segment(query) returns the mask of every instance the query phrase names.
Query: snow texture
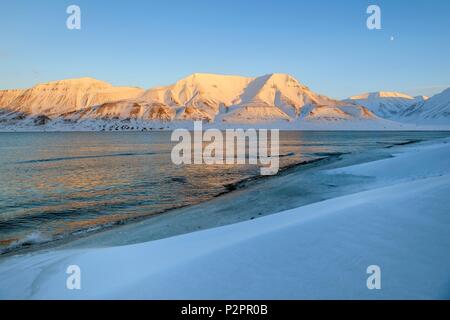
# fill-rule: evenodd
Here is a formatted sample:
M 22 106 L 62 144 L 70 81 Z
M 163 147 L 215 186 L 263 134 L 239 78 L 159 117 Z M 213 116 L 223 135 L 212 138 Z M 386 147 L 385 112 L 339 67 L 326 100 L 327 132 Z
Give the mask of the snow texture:
M 97 298 L 108 299 L 282 299 L 312 298 L 329 299 L 450 299 L 450 220 L 448 195 L 450 191 L 450 139 L 444 139 L 431 143 L 405 146 L 390 158 L 328 171 L 330 175 L 358 175 L 371 176 L 374 180 L 373 187 L 368 190 L 319 202 L 249 221 L 154 241 L 125 246 L 87 249 L 42 251 L 24 255 L 3 258 L 0 262 L 0 298 L 63 299 Z M 66 290 L 66 267 L 77 264 L 81 269 L 81 290 Z M 369 290 L 365 284 L 369 275 L 365 271 L 369 265 L 378 265 L 381 269 L 381 290 Z

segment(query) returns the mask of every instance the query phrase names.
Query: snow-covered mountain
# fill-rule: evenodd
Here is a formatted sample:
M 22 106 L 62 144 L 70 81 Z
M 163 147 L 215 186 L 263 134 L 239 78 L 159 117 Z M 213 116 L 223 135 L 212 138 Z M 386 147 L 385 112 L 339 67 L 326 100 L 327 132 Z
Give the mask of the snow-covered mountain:
M 37 85 L 32 88 L 24 90 L 6 90 L 0 91 L 0 106 L 3 116 L 3 120 L 7 119 L 12 120 L 24 120 L 28 118 L 45 117 L 49 119 L 54 119 L 62 116 L 65 114 L 73 112 L 110 101 L 116 101 L 119 99 L 131 98 L 141 94 L 143 90 L 139 88 L 127 87 L 115 87 L 108 83 L 90 78 L 80 78 L 51 82 Z
M 417 103 L 404 110 L 401 116 L 406 120 L 418 123 L 431 123 L 450 124 L 450 88 L 448 88 L 440 93 L 433 96 L 427 100 Z
M 380 91 L 378 92 L 366 93 L 351 97 L 345 101 L 350 103 L 354 103 L 358 105 L 362 105 L 367 108 L 375 114 L 380 117 L 388 119 L 397 119 L 406 109 L 415 104 L 426 100 L 429 98 L 424 96 L 412 97 L 403 93 Z
M 374 115 L 364 107 L 337 101 L 315 93 L 292 77 L 286 74 L 271 74 L 254 78 L 247 77 L 206 74 L 193 74 L 169 86 L 153 88 L 148 90 L 138 97 L 104 104 L 76 112 L 67 116 L 73 121 L 80 121 L 93 119 L 157 121 L 161 122 L 174 121 L 188 121 L 201 120 L 211 123 L 243 123 L 247 124 L 264 122 L 283 121 L 289 122 L 297 120 L 335 121 L 346 120 L 377 119 Z
M 23 94 L 25 90 L 15 89 L 11 90 L 1 90 L 0 93 L 0 105 L 1 107 L 8 106 L 18 97 Z
M 270 74 L 255 78 L 247 77 L 195 73 L 169 86 L 153 88 L 146 91 L 137 88 L 125 87 L 114 87 L 108 83 L 89 78 L 58 81 L 39 85 L 27 90 L 10 90 L 0 91 L 0 107 L 3 111 L 0 118 L 4 126 L 22 124 L 69 124 L 76 129 L 87 123 L 93 129 L 142 129 L 148 127 L 159 127 L 163 124 L 185 123 L 200 120 L 215 125 L 277 123 L 301 124 L 306 123 L 347 123 L 353 121 L 367 121 L 378 122 L 383 121 L 365 107 L 353 102 L 335 100 L 315 93 L 288 74 Z M 126 123 L 133 123 L 137 124 L 132 126 Z

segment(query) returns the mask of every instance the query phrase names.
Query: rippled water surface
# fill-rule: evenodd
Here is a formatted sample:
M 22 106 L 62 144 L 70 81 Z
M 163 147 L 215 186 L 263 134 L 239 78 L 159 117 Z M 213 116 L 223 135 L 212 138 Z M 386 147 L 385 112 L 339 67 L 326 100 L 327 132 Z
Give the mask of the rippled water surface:
M 17 245 L 45 241 L 67 235 L 96 230 L 132 219 L 163 212 L 169 209 L 201 202 L 227 191 L 226 185 L 259 174 L 259 167 L 254 165 L 192 165 L 176 166 L 172 164 L 170 154 L 174 144 L 170 142 L 170 132 L 112 133 L 81 133 L 0 133 L 0 249 Z M 280 166 L 285 166 L 323 157 L 336 153 L 361 151 L 416 140 L 423 140 L 448 136 L 447 132 L 280 132 Z

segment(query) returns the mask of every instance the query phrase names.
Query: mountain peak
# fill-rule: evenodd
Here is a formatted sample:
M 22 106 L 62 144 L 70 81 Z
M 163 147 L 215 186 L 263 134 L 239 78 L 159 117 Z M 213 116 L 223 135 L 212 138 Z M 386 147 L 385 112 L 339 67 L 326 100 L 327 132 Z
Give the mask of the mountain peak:
M 257 77 L 249 77 L 204 73 L 194 73 L 170 85 L 149 89 L 143 93 L 137 88 L 115 87 L 108 83 L 89 77 L 56 81 L 36 86 L 18 95 L 10 93 L 0 96 L 6 107 L 16 112 L 30 116 L 45 115 L 52 119 L 68 119 L 72 121 L 89 121 L 96 119 L 112 121 L 130 119 L 140 119 L 144 121 L 188 121 L 201 120 L 220 123 L 254 123 L 276 121 L 336 121 L 377 119 L 374 115 L 361 106 L 348 105 L 315 93 L 287 73 L 272 73 Z
M 52 117 L 108 102 L 136 97 L 142 93 L 142 89 L 125 87 L 115 87 L 108 83 L 93 78 L 85 77 L 83 78 L 67 79 L 38 84 L 32 88 L 20 91 L 16 93 L 12 92 L 5 93 L 0 96 L 0 107 L 26 115 L 44 115 Z
M 207 82 L 219 80 L 229 80 L 235 78 L 249 78 L 247 77 L 240 76 L 234 75 L 216 74 L 210 73 L 194 73 L 178 81 L 179 82 L 186 81 Z
M 443 91 L 429 98 L 430 99 L 423 100 L 404 111 L 404 116 L 413 119 L 421 119 L 430 122 L 441 123 L 448 124 L 450 117 L 450 88 L 448 88 Z
M 376 91 L 378 92 L 374 92 L 364 93 L 359 95 L 353 96 L 348 99 L 353 100 L 374 99 L 387 98 L 391 98 L 404 99 L 413 100 L 414 98 L 408 95 L 399 92 L 383 91 Z
M 296 80 L 295 78 L 290 75 L 286 73 L 270 73 L 265 75 L 263 75 L 269 78 L 276 79 L 292 79 Z
M 450 87 L 444 90 L 440 93 L 438 94 L 449 95 L 450 95 Z
M 247 77 L 232 75 L 213 74 L 207 73 L 194 73 L 178 81 L 172 86 L 175 91 L 180 91 L 188 93 L 189 90 L 193 94 L 198 91 L 215 91 L 221 88 L 220 90 L 230 90 L 237 89 L 237 87 L 243 87 L 253 79 Z
M 375 92 L 372 92 L 350 97 L 350 98 L 344 101 L 359 104 L 367 108 L 378 116 L 389 119 L 397 118 L 408 108 L 414 103 L 418 102 L 418 100 L 408 95 L 399 92 L 383 91 L 379 91 Z
M 450 102 L 450 87 L 435 95 L 430 98 L 425 100 L 424 102 L 430 102 L 430 104 L 437 102 L 442 103 L 448 103 L 449 100 Z
M 44 87 L 86 87 L 105 88 L 109 88 L 113 86 L 111 84 L 104 81 L 98 80 L 94 78 L 88 77 L 83 77 L 81 78 L 76 78 L 60 80 L 43 83 L 36 85 L 35 88 Z
M 298 81 L 297 79 L 290 75 L 285 73 L 271 73 L 254 79 L 255 82 L 263 83 L 267 86 L 272 87 L 276 87 L 277 89 L 284 90 L 290 87 L 295 88 L 300 90 L 309 91 L 309 88 Z
M 423 95 L 417 95 L 419 96 L 415 96 L 414 99 L 417 101 L 424 101 L 429 99 L 431 97 Z

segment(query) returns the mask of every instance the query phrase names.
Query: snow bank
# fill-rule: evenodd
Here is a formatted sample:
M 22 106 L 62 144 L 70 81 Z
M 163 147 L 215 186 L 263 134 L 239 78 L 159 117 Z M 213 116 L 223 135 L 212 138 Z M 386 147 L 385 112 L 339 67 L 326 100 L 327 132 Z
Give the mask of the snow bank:
M 119 247 L 44 252 L 5 258 L 0 263 L 0 298 L 67 299 L 90 298 L 200 299 L 319 298 L 397 299 L 450 298 L 450 220 L 448 195 L 450 191 L 450 144 L 448 139 L 435 144 L 404 148 L 403 152 L 392 158 L 336 170 L 330 174 L 359 174 L 376 176 L 377 188 L 320 202 L 246 222 L 145 243 Z M 78 265 L 81 269 L 81 290 L 66 290 L 66 270 L 69 265 Z M 368 265 L 378 265 L 381 269 L 381 290 L 369 290 L 366 285 Z

